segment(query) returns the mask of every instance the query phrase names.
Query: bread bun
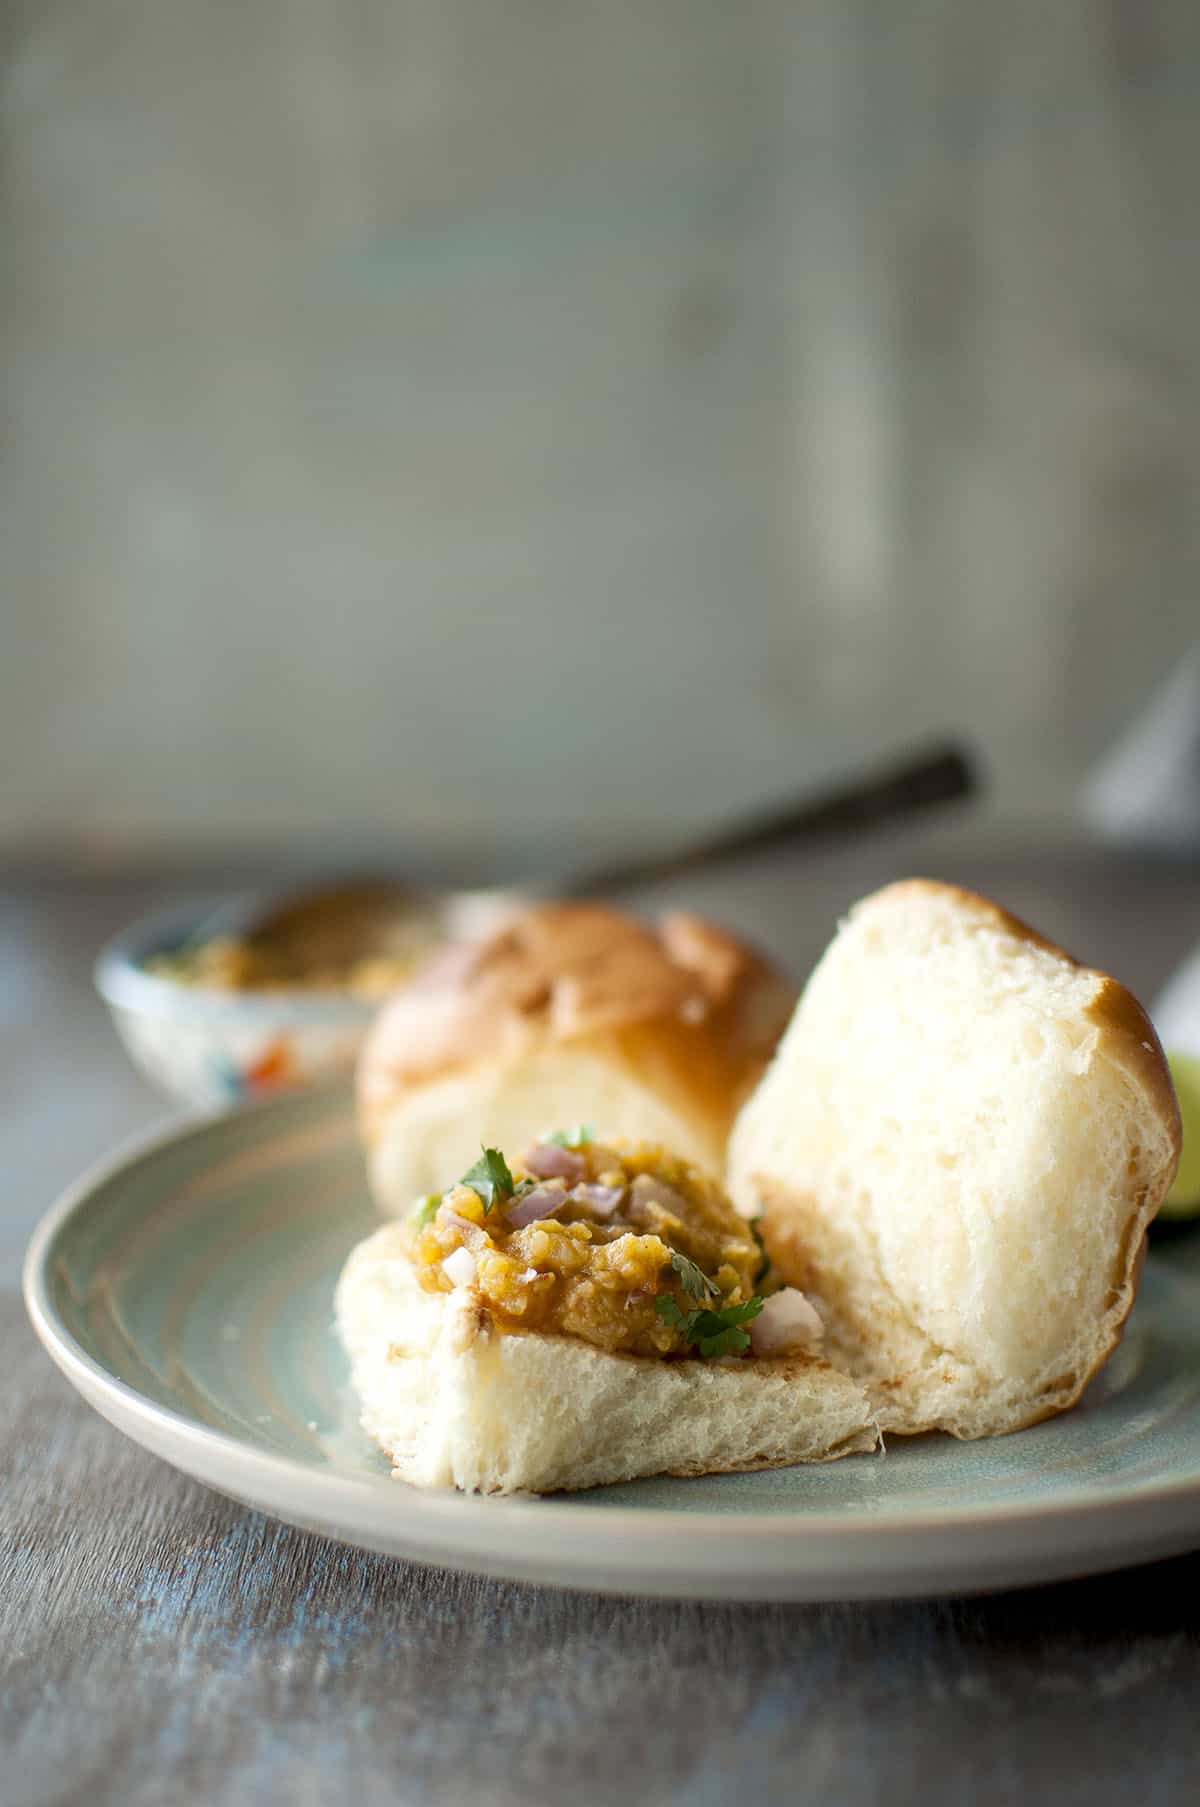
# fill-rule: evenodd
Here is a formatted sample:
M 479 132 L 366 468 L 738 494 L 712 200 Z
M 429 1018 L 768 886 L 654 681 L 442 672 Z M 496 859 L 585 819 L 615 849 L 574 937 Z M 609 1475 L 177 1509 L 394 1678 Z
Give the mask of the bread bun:
M 385 1225 L 351 1254 L 336 1291 L 337 1320 L 363 1410 L 362 1425 L 389 1455 L 396 1478 L 418 1485 L 498 1493 L 578 1489 L 663 1472 L 684 1475 L 754 1469 L 817 1461 L 875 1447 L 878 1435 L 863 1388 L 816 1357 L 754 1360 L 667 1360 L 608 1352 L 571 1337 L 497 1330 L 469 1287 L 447 1294 L 422 1291 L 406 1250 L 403 1224 Z
M 546 1131 L 582 1120 L 603 1124 L 608 1134 L 661 1143 L 714 1172 L 720 1172 L 730 1125 L 740 1103 L 761 1073 L 791 1010 L 795 990 L 756 953 L 718 927 L 686 915 L 669 915 L 653 927 L 599 904 L 559 903 L 528 907 L 481 944 L 447 947 L 387 1004 L 368 1038 L 359 1067 L 359 1106 L 373 1189 L 384 1210 L 398 1212 L 469 1165 L 483 1143 L 518 1149 Z
M 884 1429 L 908 1433 L 938 1427 L 966 1439 L 1017 1429 L 1071 1406 L 1117 1342 L 1133 1301 L 1146 1228 L 1171 1184 L 1181 1146 L 1178 1109 L 1161 1047 L 1141 1006 L 1116 980 L 1082 966 L 987 899 L 944 884 L 917 880 L 891 885 L 856 906 L 813 974 L 773 1063 L 738 1118 L 730 1144 L 728 1181 L 739 1209 L 764 1209 L 767 1244 L 787 1277 L 825 1302 L 829 1355 L 867 1383 Z

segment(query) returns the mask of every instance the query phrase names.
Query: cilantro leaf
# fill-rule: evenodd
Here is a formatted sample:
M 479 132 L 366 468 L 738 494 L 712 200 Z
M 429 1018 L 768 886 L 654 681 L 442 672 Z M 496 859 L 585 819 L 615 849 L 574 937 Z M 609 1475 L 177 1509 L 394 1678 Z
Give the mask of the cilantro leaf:
M 757 1296 L 740 1305 L 729 1306 L 717 1311 L 703 1310 L 691 1315 L 695 1320 L 691 1328 L 691 1335 L 704 1359 L 732 1353 L 742 1353 L 749 1347 L 750 1337 L 741 1325 L 757 1316 L 763 1305 L 763 1300 Z
M 672 1250 L 670 1257 L 671 1266 L 678 1275 L 684 1291 L 689 1297 L 698 1302 L 708 1299 L 720 1298 L 720 1289 L 694 1262 L 678 1251 Z
M 696 1347 L 703 1358 L 710 1359 L 729 1354 L 741 1354 L 750 1346 L 750 1336 L 741 1326 L 755 1318 L 762 1309 L 764 1302 L 760 1296 L 755 1296 L 739 1305 L 730 1305 L 717 1310 L 701 1307 L 685 1314 L 673 1296 L 664 1294 L 655 1298 L 655 1311 L 673 1328 L 677 1330 L 684 1341 Z
M 737 1327 L 728 1327 L 722 1331 L 710 1336 L 700 1338 L 697 1345 L 703 1359 L 712 1359 L 730 1354 L 742 1354 L 749 1348 L 751 1340 L 747 1332 Z
M 724 1326 L 739 1326 L 756 1318 L 762 1311 L 765 1301 L 761 1296 L 755 1295 L 740 1304 L 728 1305 L 715 1312 L 707 1312 L 704 1316 L 719 1319 Z
M 565 1148 L 576 1149 L 595 1141 L 595 1127 L 588 1124 L 578 1124 L 566 1130 L 557 1130 L 547 1135 L 543 1140 Z
M 441 1193 L 430 1193 L 417 1200 L 409 1215 L 409 1220 L 415 1230 L 421 1230 L 429 1224 L 439 1208 L 442 1198 Z
M 463 1176 L 459 1183 L 473 1190 L 480 1199 L 486 1215 L 494 1203 L 512 1197 L 515 1187 L 513 1176 L 500 1149 L 484 1147 L 481 1156 Z
M 761 1288 L 772 1267 L 772 1261 L 766 1247 L 761 1227 L 764 1214 L 760 1212 L 749 1224 L 752 1236 L 761 1256 L 761 1262 L 755 1277 L 755 1288 Z

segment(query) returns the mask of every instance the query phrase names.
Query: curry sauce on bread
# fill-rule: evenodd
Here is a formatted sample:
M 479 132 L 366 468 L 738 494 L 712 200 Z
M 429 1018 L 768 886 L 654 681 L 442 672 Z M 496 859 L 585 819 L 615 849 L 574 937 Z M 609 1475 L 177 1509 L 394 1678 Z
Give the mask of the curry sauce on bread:
M 690 1302 L 719 1307 L 736 1329 L 739 1309 L 757 1316 L 756 1276 L 764 1261 L 750 1230 L 713 1179 L 655 1144 L 615 1148 L 596 1142 L 582 1126 L 569 1140 L 539 1142 L 526 1152 L 514 1175 L 499 1150 L 484 1150 L 484 1160 L 443 1196 L 423 1201 L 412 1224 L 411 1256 L 421 1285 L 428 1291 L 449 1291 L 469 1277 L 483 1306 L 499 1327 L 574 1335 L 600 1349 L 652 1356 L 690 1352 L 684 1329 Z M 729 1353 L 749 1346 L 746 1334 L 725 1341 Z
M 660 1472 L 701 1473 L 820 1460 L 874 1446 L 878 1436 L 864 1390 L 822 1359 L 820 1316 L 795 1288 L 757 1292 L 765 1264 L 762 1251 L 715 1181 L 662 1148 L 601 1143 L 581 1129 L 536 1144 L 511 1166 L 500 1150 L 488 1147 L 458 1183 L 419 1202 L 407 1219 L 380 1230 L 351 1255 L 338 1288 L 337 1311 L 367 1429 L 389 1455 L 398 1479 L 494 1492 L 573 1488 Z

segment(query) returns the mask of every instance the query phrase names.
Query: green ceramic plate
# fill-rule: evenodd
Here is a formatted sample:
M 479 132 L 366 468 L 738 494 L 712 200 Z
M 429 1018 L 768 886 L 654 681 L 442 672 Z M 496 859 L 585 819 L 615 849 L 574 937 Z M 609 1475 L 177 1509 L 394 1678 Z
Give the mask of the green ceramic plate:
M 706 1597 L 821 1599 L 944 1593 L 1008 1586 L 1111 1568 L 1200 1546 L 1200 1267 L 1186 1246 L 1149 1262 L 1138 1307 L 1122 1346 L 1076 1412 L 1014 1436 L 972 1445 L 926 1437 L 827 1466 L 696 1480 L 656 1479 L 564 1498 L 501 1500 L 419 1492 L 395 1483 L 361 1432 L 332 1323 L 333 1284 L 348 1249 L 373 1225 L 346 1092 L 294 1094 L 152 1139 L 86 1178 L 50 1213 L 30 1245 L 25 1278 L 28 1309 L 48 1352 L 88 1400 L 115 1425 L 169 1462 L 238 1499 L 284 1519 L 355 1544 L 463 1569 L 580 1587 Z

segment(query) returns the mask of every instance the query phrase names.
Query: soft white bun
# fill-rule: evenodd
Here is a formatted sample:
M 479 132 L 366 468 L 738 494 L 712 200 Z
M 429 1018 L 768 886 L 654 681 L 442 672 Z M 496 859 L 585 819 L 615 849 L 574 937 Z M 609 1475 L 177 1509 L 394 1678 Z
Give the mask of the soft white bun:
M 1147 1226 L 1171 1183 L 1181 1146 L 1178 1109 L 1158 1039 L 1136 999 L 1110 977 L 1079 965 L 995 904 L 952 886 L 917 879 L 891 886 L 858 904 L 814 972 L 770 1069 L 741 1112 L 731 1139 L 727 1181 L 741 1210 L 765 1209 L 767 1243 L 788 1278 L 824 1301 L 830 1355 L 868 1384 L 883 1428 L 908 1433 L 937 1427 L 964 1439 L 1014 1430 L 1070 1406 L 1116 1344 L 1133 1300 Z
M 536 905 L 515 915 L 485 942 L 446 949 L 391 1000 L 375 1024 L 360 1061 L 357 1093 L 373 1191 L 384 1210 L 403 1213 L 420 1194 L 439 1189 L 477 1158 L 481 1142 L 518 1152 L 541 1133 L 580 1121 L 602 1124 L 608 1135 L 656 1142 L 713 1171 L 720 1171 L 732 1117 L 765 1066 L 794 1003 L 794 988 L 751 949 L 706 921 L 677 913 L 651 927 L 601 904 Z
M 769 1360 L 670 1361 L 608 1353 L 571 1337 L 497 1331 L 469 1286 L 444 1295 L 422 1291 L 404 1249 L 404 1226 L 389 1223 L 351 1253 L 336 1291 L 337 1319 L 363 1409 L 362 1425 L 390 1456 L 395 1477 L 419 1485 L 498 1493 L 578 1489 L 663 1472 L 684 1475 L 764 1468 L 821 1460 L 875 1447 L 878 1435 L 864 1389 L 814 1356 Z

